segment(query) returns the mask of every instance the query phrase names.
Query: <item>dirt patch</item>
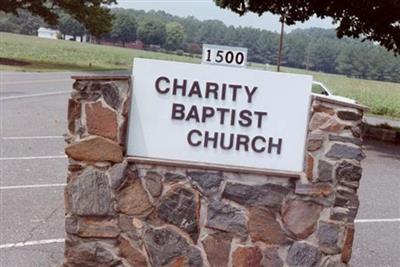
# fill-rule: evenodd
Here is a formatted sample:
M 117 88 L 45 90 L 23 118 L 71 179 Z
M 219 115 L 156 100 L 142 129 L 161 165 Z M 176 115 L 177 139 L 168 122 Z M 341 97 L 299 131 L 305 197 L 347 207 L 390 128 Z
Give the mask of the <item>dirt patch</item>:
M 29 62 L 24 61 L 20 60 L 17 60 L 8 58 L 4 58 L 0 57 L 0 64 L 3 65 L 18 66 L 22 66 L 31 65 L 31 63 Z

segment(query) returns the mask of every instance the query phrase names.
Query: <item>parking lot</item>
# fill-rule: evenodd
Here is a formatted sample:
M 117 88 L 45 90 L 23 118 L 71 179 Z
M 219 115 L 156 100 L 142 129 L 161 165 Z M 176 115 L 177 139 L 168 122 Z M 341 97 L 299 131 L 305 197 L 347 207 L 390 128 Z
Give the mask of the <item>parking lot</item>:
M 66 178 L 67 162 L 64 152 L 64 142 L 63 135 L 66 131 L 67 102 L 72 85 L 71 73 L 45 73 L 41 74 L 2 72 L 0 82 L 0 118 L 1 122 L 0 145 L 0 266 L 36 266 L 59 266 L 63 258 L 64 221 L 63 190 Z M 359 267 L 400 266 L 400 254 L 398 248 L 400 241 L 400 146 L 391 145 L 368 141 L 364 146 L 367 157 L 363 163 L 364 173 L 359 191 L 361 204 L 356 223 L 356 234 L 351 265 Z

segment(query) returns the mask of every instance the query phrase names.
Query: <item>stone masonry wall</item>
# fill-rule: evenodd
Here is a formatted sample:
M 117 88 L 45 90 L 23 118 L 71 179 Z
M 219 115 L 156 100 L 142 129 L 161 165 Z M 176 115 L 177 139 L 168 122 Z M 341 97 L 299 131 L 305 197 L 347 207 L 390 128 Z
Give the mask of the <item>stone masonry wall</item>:
M 214 267 L 301 266 L 347 266 L 350 259 L 354 233 L 354 220 L 359 206 L 357 191 L 361 177 L 360 161 L 365 157 L 361 149 L 360 129 L 363 112 L 358 106 L 333 103 L 321 97 L 314 98 L 309 126 L 306 166 L 306 176 L 299 178 L 216 171 L 210 170 L 138 164 L 124 156 L 127 119 L 130 100 L 131 82 L 129 77 L 75 77 L 74 90 L 69 101 L 68 112 L 68 131 L 66 153 L 69 158 L 67 185 L 65 189 L 65 226 L 66 234 L 64 266 L 124 266 L 128 267 L 147 266 L 210 266 Z

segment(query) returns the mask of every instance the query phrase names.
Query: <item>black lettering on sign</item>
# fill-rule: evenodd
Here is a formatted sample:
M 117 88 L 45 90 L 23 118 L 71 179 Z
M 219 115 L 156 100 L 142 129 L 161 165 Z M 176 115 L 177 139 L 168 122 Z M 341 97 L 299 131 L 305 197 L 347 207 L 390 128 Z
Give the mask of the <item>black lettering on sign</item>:
M 182 91 L 182 96 L 186 96 L 186 90 L 187 84 L 187 80 L 185 79 L 182 80 L 182 84 L 180 84 L 179 85 L 178 80 L 176 77 L 173 81 L 173 95 L 177 95 L 177 91 L 180 90 Z
M 234 134 L 229 134 L 229 142 L 227 146 L 225 140 L 226 142 L 226 138 L 227 140 L 226 135 L 225 133 L 222 133 L 220 139 L 220 147 L 225 150 L 229 150 L 233 148 L 234 142 L 234 136 L 235 138 Z
M 232 94 L 232 101 L 236 101 L 237 97 L 237 90 L 241 89 L 242 86 L 240 85 L 236 85 L 233 84 L 229 85 L 229 89 L 230 87 L 233 91 Z
M 204 124 L 204 121 L 205 123 L 207 118 L 211 118 L 215 115 L 215 111 L 213 107 L 205 106 L 203 107 L 202 118 L 201 120 Z
M 211 132 L 205 131 L 204 142 L 204 147 L 207 148 L 209 144 L 209 142 L 212 142 L 212 146 L 213 148 L 217 148 L 218 142 L 218 132 L 214 132 L 213 136 L 211 138 L 210 133 Z
M 163 81 L 169 85 L 170 81 L 167 77 L 163 76 L 162 76 L 158 78 L 157 78 L 155 82 L 155 87 L 157 92 L 161 94 L 165 94 L 169 92 L 170 88 L 168 87 L 162 88 L 160 87 L 160 83 Z
M 236 112 L 237 111 L 233 109 L 229 111 L 231 111 L 231 118 L 230 125 L 233 126 L 235 125 Z
M 268 149 L 268 153 L 270 154 L 272 153 L 272 149 L 275 148 L 277 149 L 277 154 L 279 155 L 281 154 L 282 142 L 282 138 L 278 138 L 278 143 L 274 144 L 273 142 L 273 138 L 271 137 L 269 138 Z
M 243 146 L 245 151 L 247 152 L 249 149 L 249 143 L 250 139 L 249 136 L 245 135 L 238 134 L 237 137 L 236 144 L 236 148 L 234 148 L 238 151 L 240 151 L 240 147 Z
M 224 125 L 225 120 L 225 116 L 227 112 L 228 114 L 229 110 L 228 108 L 218 108 L 216 109 L 220 114 L 220 124 L 223 125 Z
M 188 131 L 187 137 L 187 141 L 190 146 L 196 147 L 200 147 L 227 150 L 245 151 L 246 152 L 252 151 L 256 153 L 262 153 L 266 152 L 270 154 L 274 153 L 276 148 L 276 154 L 279 155 L 281 154 L 282 146 L 282 138 L 278 138 L 276 144 L 273 137 L 267 138 L 263 136 L 259 136 L 251 137 L 247 135 L 241 134 L 218 132 L 202 131 L 195 129 Z
M 255 111 L 254 113 L 257 117 L 258 115 L 257 126 L 259 128 L 263 127 L 262 126 L 262 120 L 263 116 L 267 116 L 268 113 L 266 112 L 259 111 Z
M 253 89 L 249 90 L 251 89 L 247 86 L 243 86 L 245 87 L 245 90 L 247 94 L 248 99 L 248 103 L 252 103 L 252 98 L 254 94 L 258 88 L 259 87 L 253 87 Z
M 265 151 L 266 149 L 265 145 L 266 141 L 266 139 L 262 136 L 257 136 L 253 138 L 251 144 L 253 152 L 254 151 L 258 153 L 261 153 Z M 257 141 L 263 142 L 261 143 L 264 144 L 260 147 L 257 147 Z
M 234 55 L 232 51 L 228 51 L 227 53 L 226 51 L 225 57 L 225 61 L 230 64 L 231 63 L 232 63 L 234 59 Z
M 243 63 L 244 59 L 244 53 L 240 52 L 239 51 L 236 55 L 236 56 L 235 60 L 238 65 L 241 65 Z
M 201 131 L 194 129 L 190 131 L 189 132 L 187 136 L 187 140 L 189 144 L 190 145 L 196 147 L 200 145 L 201 145 L 202 141 L 201 140 L 202 135 Z M 196 135 L 200 137 L 200 140 L 194 141 L 193 138 L 194 140 L 193 136 Z
M 252 122 L 251 115 L 252 117 L 252 112 L 249 110 L 242 110 L 241 112 L 240 110 L 239 117 L 240 117 L 239 124 L 243 127 L 247 127 L 251 126 Z
M 194 95 L 196 95 L 200 98 L 202 98 L 202 94 L 200 88 L 199 83 L 198 81 L 194 81 L 188 94 L 188 97 L 190 97 Z
M 225 100 L 226 96 L 226 90 L 227 84 L 223 83 L 221 89 L 221 100 Z
M 200 122 L 200 118 L 198 112 L 197 106 L 193 105 L 192 106 L 190 109 L 186 118 L 186 121 L 188 121 L 192 119 L 193 119 L 197 122 Z
M 218 99 L 218 84 L 216 83 L 211 82 L 207 82 L 206 84 L 205 95 L 206 98 L 210 98 L 210 95 L 213 94 L 214 98 L 214 99 Z
M 171 119 L 176 120 L 183 120 L 185 117 L 185 106 L 182 104 L 177 103 L 173 103 L 172 106 L 172 108 Z

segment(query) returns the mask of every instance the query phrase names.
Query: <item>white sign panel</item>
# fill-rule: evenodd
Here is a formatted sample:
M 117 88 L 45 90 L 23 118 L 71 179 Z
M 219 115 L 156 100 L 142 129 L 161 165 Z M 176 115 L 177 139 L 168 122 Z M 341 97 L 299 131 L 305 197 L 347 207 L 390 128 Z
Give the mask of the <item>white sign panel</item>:
M 306 132 L 310 100 L 312 76 L 297 75 L 227 67 L 140 59 L 134 60 L 133 94 L 130 118 L 127 153 L 131 156 L 142 157 L 154 159 L 228 165 L 232 166 L 258 168 L 273 170 L 301 172 L 303 167 Z
M 238 47 L 222 46 L 217 45 L 203 44 L 202 57 L 202 63 L 205 64 L 223 65 L 227 66 L 240 67 L 245 67 L 247 63 L 247 48 Z

